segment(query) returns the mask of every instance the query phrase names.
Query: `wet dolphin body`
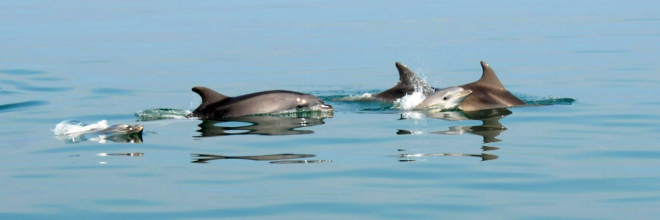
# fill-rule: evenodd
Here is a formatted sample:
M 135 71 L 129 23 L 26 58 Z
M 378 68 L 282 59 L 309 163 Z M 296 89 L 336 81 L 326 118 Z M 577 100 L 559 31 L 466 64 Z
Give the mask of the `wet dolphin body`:
M 409 95 L 416 91 L 422 91 L 425 95 L 429 95 L 439 89 L 437 89 L 430 86 L 423 80 L 419 77 L 405 65 L 397 61 L 395 64 L 398 70 L 400 78 L 397 84 L 393 87 L 383 92 L 374 95 L 375 98 L 386 101 L 394 101 L 406 95 Z
M 99 131 L 95 131 L 96 133 L 105 134 L 121 134 L 142 133 L 144 129 L 142 125 L 137 124 L 133 126 L 132 126 L 128 124 L 119 124 L 117 125 L 113 125 L 109 127 Z
M 459 87 L 452 87 L 443 89 L 436 92 L 425 98 L 421 103 L 417 105 L 414 109 L 418 110 L 431 111 L 452 110 L 458 107 L 462 102 L 465 99 L 471 95 L 472 91 Z
M 460 104 L 458 109 L 465 111 L 473 111 L 485 109 L 502 108 L 525 105 L 526 103 L 514 96 L 509 92 L 508 92 L 495 74 L 491 67 L 485 62 L 481 60 L 481 65 L 483 70 L 482 77 L 477 81 L 457 87 L 472 91 L 472 94 L 463 100 Z
M 206 87 L 193 87 L 192 90 L 201 96 L 202 100 L 201 104 L 190 114 L 186 117 L 195 117 L 203 119 L 213 119 L 237 117 L 247 115 L 264 114 L 293 109 L 306 108 L 310 108 L 314 110 L 332 110 L 332 106 L 326 104 L 320 99 L 313 95 L 290 91 L 278 90 L 260 92 L 233 97 L 228 97 Z

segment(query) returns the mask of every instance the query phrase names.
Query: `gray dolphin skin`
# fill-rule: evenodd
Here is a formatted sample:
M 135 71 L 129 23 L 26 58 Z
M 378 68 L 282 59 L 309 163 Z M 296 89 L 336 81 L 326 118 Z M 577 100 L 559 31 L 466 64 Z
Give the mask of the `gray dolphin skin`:
M 405 65 L 399 62 L 396 62 L 395 65 L 399 73 L 400 78 L 397 84 L 393 87 L 383 92 L 374 95 L 375 98 L 385 101 L 394 101 L 406 95 L 409 95 L 416 91 L 422 91 L 426 96 L 436 91 L 437 89 L 430 86 L 423 80 L 419 77 Z
M 105 129 L 99 131 L 95 131 L 98 133 L 105 134 L 125 134 L 138 133 L 142 133 L 144 128 L 141 125 L 137 124 L 133 126 L 132 126 L 128 124 L 120 124 L 116 125 L 113 125 Z
M 459 87 L 451 87 L 449 88 L 443 89 L 436 92 L 425 98 L 421 103 L 417 105 L 414 109 L 419 110 L 429 111 L 433 111 L 452 110 L 458 107 L 461 102 L 465 99 L 472 94 L 472 91 Z
M 525 105 L 526 103 L 514 96 L 509 92 L 508 92 L 495 74 L 492 68 L 485 62 L 481 60 L 481 64 L 483 71 L 482 77 L 477 81 L 457 87 L 472 91 L 472 94 L 463 100 L 459 105 L 459 109 L 463 111 L 473 111 L 485 109 L 502 108 Z
M 186 117 L 196 117 L 202 119 L 214 119 L 238 117 L 247 115 L 264 114 L 293 109 L 308 108 L 312 110 L 322 110 L 333 111 L 332 106 L 326 104 L 320 99 L 313 95 L 296 92 L 280 90 L 266 91 L 249 94 L 233 97 L 228 97 L 206 87 L 193 87 L 192 90 L 201 96 L 202 100 L 201 104 L 190 114 Z

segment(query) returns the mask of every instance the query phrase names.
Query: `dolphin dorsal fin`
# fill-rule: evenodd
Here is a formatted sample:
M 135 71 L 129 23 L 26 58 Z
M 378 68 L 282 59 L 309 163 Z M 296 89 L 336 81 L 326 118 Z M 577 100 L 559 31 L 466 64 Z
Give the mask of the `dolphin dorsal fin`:
M 199 94 L 202 99 L 202 105 L 209 104 L 207 103 L 212 103 L 228 98 L 228 96 L 223 95 L 211 89 L 204 87 L 197 86 L 199 87 L 194 87 L 193 86 L 192 91 L 198 94 Z
M 482 70 L 483 70 L 482 76 L 479 80 L 475 82 L 475 84 L 479 84 L 485 86 L 498 89 L 505 90 L 505 89 L 503 85 L 495 74 L 493 70 L 485 61 L 481 61 Z
M 427 89 L 428 85 L 421 79 L 411 70 L 405 65 L 399 62 L 396 62 L 395 64 L 398 70 L 400 77 L 399 81 L 398 86 L 411 87 L 416 89 Z

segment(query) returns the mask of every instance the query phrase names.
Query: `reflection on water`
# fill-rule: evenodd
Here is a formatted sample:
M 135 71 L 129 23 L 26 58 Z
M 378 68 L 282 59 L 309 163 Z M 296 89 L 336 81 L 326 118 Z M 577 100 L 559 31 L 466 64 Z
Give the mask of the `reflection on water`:
M 491 109 L 467 112 L 449 112 L 427 113 L 424 114 L 426 118 L 433 118 L 451 121 L 472 120 L 477 120 L 482 121 L 482 125 L 472 126 L 450 126 L 448 130 L 428 132 L 433 134 L 452 135 L 461 135 L 467 133 L 482 136 L 484 144 L 502 141 L 496 138 L 498 136 L 507 129 L 498 121 L 501 119 L 512 113 L 510 110 L 503 108 L 500 109 Z M 497 159 L 500 156 L 485 153 L 479 154 L 445 153 L 426 153 L 424 154 L 400 154 L 401 162 L 409 162 L 416 161 L 408 158 L 439 156 L 453 156 L 480 157 L 484 161 Z M 397 134 L 402 135 L 418 134 L 423 132 L 421 132 L 399 129 Z M 488 151 L 497 150 L 500 148 L 488 146 L 482 146 L 482 151 Z M 407 119 L 411 117 L 403 114 L 400 118 Z
M 196 130 L 202 134 L 197 137 L 208 137 L 230 135 L 246 135 L 250 134 L 265 135 L 287 135 L 312 134 L 313 130 L 293 130 L 302 127 L 309 127 L 324 124 L 325 117 L 315 118 L 317 117 L 288 117 L 266 116 L 244 116 L 242 117 L 214 120 L 205 120 L 199 125 L 200 129 Z M 248 125 L 243 125 L 241 123 L 248 123 Z M 241 125 L 235 125 L 236 123 L 240 123 Z
M 192 157 L 196 157 L 191 163 L 206 163 L 211 160 L 232 159 L 252 160 L 257 161 L 273 161 L 270 163 L 319 163 L 320 160 L 307 160 L 287 160 L 290 159 L 294 159 L 314 157 L 316 156 L 312 154 L 293 154 L 286 153 L 282 154 L 265 155 L 245 156 L 228 156 L 208 154 L 191 154 Z M 321 161 L 331 162 L 326 160 Z
M 65 142 L 66 143 L 77 143 L 85 141 L 93 141 L 101 143 L 105 143 L 109 141 L 119 143 L 143 143 L 142 133 L 118 134 L 113 135 L 94 133 L 90 133 L 86 134 L 61 135 L 55 136 L 56 138 Z M 86 135 L 91 135 L 94 137 L 87 138 Z
M 455 135 L 460 135 L 467 133 L 478 135 L 483 137 L 483 142 L 486 143 L 498 142 L 502 140 L 495 138 L 507 129 L 499 122 L 499 120 L 512 113 L 510 110 L 503 108 L 501 109 L 491 109 L 468 112 L 450 112 L 428 113 L 424 114 L 428 118 L 433 118 L 451 121 L 472 120 L 478 120 L 482 121 L 482 125 L 472 126 L 453 126 L 449 127 L 449 130 L 429 132 L 434 134 Z M 397 134 L 402 135 L 420 133 L 413 131 L 399 129 Z M 402 115 L 402 119 L 406 117 Z
M 413 158 L 432 157 L 439 156 L 448 156 L 469 157 L 479 157 L 484 161 L 497 159 L 499 156 L 495 155 L 482 153 L 483 154 L 471 154 L 451 153 L 429 153 L 425 154 L 399 154 L 398 158 L 405 158 L 398 161 L 403 162 L 411 162 L 416 161 L 409 158 Z
M 124 156 L 137 157 L 141 157 L 145 154 L 140 152 L 136 152 L 134 153 L 100 153 L 96 155 L 99 156 L 103 157 L 107 156 Z
M 333 162 L 330 160 L 281 160 L 279 161 L 272 161 L 269 163 L 276 164 L 295 164 L 302 163 L 306 164 L 311 163 L 326 163 Z

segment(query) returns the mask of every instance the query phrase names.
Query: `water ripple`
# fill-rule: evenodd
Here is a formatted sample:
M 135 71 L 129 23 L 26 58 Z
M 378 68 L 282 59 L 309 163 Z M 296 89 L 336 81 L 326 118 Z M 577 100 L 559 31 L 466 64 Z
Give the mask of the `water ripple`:
M 469 172 L 453 172 L 445 170 L 436 172 L 422 171 L 398 170 L 372 169 L 362 169 L 358 170 L 337 171 L 329 172 L 305 173 L 295 173 L 272 176 L 272 178 L 279 179 L 294 179 L 298 180 L 305 179 L 316 179 L 325 178 L 348 177 L 369 178 L 386 179 L 407 179 L 424 180 L 447 179 L 451 178 L 460 179 L 469 178 L 471 177 L 478 178 L 509 179 L 514 178 L 537 178 L 543 176 L 538 174 L 530 173 L 495 172 L 483 172 L 479 171 Z
M 34 75 L 47 73 L 43 71 L 30 70 L 24 69 L 2 69 L 4 70 L 0 70 L 0 74 L 15 75 Z
M 96 94 L 111 95 L 125 95 L 132 94 L 135 92 L 131 90 L 120 89 L 112 88 L 97 88 L 92 90 L 91 91 L 91 92 Z
M 0 80 L 0 84 L 6 84 L 11 85 L 17 88 L 17 89 L 29 91 L 44 92 L 56 92 L 67 91 L 72 89 L 74 88 L 66 87 L 43 87 L 33 86 L 26 83 L 10 80 Z
M 0 113 L 5 112 L 7 112 L 18 111 L 18 110 L 32 107 L 39 106 L 47 105 L 49 103 L 45 101 L 35 100 L 34 101 L 30 101 L 15 103 L 6 104 L 4 105 L 0 105 Z
M 306 213 L 328 217 L 328 215 L 356 215 L 381 219 L 436 219 L 438 211 L 453 213 L 475 213 L 489 211 L 491 208 L 481 205 L 452 204 L 442 203 L 387 203 L 367 204 L 343 202 L 306 202 L 304 203 L 291 203 L 275 205 L 255 206 L 250 207 L 209 209 L 188 211 L 147 213 L 143 212 L 92 212 L 64 206 L 52 207 L 58 209 L 57 214 L 28 213 L 0 213 L 0 218 L 5 219 L 51 219 L 56 218 L 60 215 L 64 216 L 68 219 L 92 219 L 96 218 L 111 219 L 164 219 L 219 218 L 240 218 L 266 216 L 273 218 L 276 216 L 289 215 L 299 213 Z
M 102 205 L 111 206 L 152 206 L 161 205 L 164 203 L 145 200 L 137 199 L 111 199 L 109 200 L 100 200 L 94 201 L 94 203 Z
M 656 184 L 660 181 L 660 178 L 640 177 L 634 178 L 596 178 L 574 179 L 552 180 L 546 181 L 524 182 L 502 182 L 464 183 L 452 185 L 453 187 L 465 189 L 477 190 L 498 191 L 525 192 L 554 193 L 578 193 L 601 192 L 619 192 L 660 191 L 660 185 Z

